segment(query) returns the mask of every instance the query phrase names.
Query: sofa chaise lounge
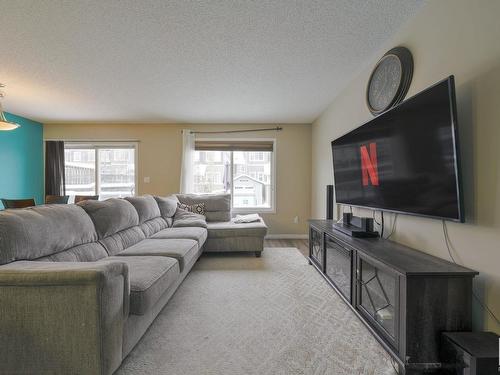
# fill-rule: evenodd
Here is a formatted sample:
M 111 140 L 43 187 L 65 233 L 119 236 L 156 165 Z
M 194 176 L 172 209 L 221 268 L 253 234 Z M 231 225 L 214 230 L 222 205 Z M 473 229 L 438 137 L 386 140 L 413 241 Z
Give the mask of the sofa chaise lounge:
M 0 373 L 17 374 L 35 373 L 40 374 L 112 374 L 136 344 L 182 282 L 204 250 L 213 251 L 251 251 L 260 256 L 267 229 L 263 221 L 246 225 L 231 223 L 229 195 L 198 196 L 190 195 L 179 195 L 165 198 L 148 196 L 82 202 L 77 205 L 46 205 L 25 209 L 0 211 Z M 195 214 L 188 214 L 177 207 L 178 200 L 187 204 L 202 201 L 206 204 L 206 221 Z

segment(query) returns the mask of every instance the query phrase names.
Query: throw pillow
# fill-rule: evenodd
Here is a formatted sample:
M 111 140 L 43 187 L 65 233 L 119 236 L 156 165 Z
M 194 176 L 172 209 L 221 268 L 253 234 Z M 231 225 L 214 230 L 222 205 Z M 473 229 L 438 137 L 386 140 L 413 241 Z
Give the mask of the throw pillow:
M 178 208 L 179 208 L 186 211 L 195 213 L 201 215 L 205 216 L 206 212 L 206 210 L 205 203 L 199 203 L 191 205 L 189 205 L 182 203 L 178 203 Z
M 191 212 L 190 206 L 186 204 L 178 202 L 177 205 L 177 206 L 179 209 Z
M 156 196 L 154 197 L 158 205 L 160 210 L 161 216 L 165 218 L 165 219 L 173 217 L 177 208 L 178 201 L 169 197 L 160 197 Z
M 175 214 L 172 227 L 199 227 L 206 228 L 207 226 L 204 216 L 185 210 L 178 208 Z
M 191 212 L 196 213 L 200 215 L 201 215 L 205 216 L 206 212 L 206 208 L 205 203 L 199 203 L 191 206 Z

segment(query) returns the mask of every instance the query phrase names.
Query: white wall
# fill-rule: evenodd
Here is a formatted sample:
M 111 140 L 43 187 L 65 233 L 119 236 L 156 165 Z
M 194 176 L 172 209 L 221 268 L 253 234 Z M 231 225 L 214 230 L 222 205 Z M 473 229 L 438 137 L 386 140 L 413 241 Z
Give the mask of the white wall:
M 457 261 L 480 272 L 480 276 L 475 283 L 475 291 L 499 317 L 500 314 L 500 0 L 441 0 L 429 1 L 415 17 L 407 23 L 367 66 L 335 99 L 313 125 L 312 136 L 312 217 L 323 218 L 325 213 L 325 185 L 333 183 L 333 176 L 330 141 L 372 118 L 365 105 L 365 91 L 370 72 L 377 60 L 389 49 L 398 45 L 406 46 L 412 51 L 415 65 L 413 80 L 407 98 L 451 74 L 455 75 L 465 200 L 466 224 L 448 223 L 449 232 Z M 441 221 L 401 215 L 398 219 L 394 240 L 442 258 L 449 259 L 443 237 Z M 500 334 L 500 326 L 475 303 L 474 310 L 475 328 L 492 330 Z M 361 210 L 355 210 L 359 213 L 372 214 Z

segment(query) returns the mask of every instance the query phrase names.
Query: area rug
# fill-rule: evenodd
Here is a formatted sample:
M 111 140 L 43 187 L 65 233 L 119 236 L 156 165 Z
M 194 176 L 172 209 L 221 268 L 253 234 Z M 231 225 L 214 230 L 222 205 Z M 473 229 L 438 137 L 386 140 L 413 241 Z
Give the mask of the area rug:
M 117 374 L 222 375 L 258 374 L 262 375 L 335 374 L 386 375 L 395 373 L 391 364 L 389 356 L 355 315 L 296 248 L 266 248 L 260 259 L 252 256 L 205 255 L 201 258 L 133 351 L 124 361 Z

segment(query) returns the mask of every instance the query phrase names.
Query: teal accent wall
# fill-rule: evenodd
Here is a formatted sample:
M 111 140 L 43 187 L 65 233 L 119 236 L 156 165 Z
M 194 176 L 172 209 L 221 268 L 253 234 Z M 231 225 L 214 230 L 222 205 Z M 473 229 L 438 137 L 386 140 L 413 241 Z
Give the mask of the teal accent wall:
M 0 198 L 20 199 L 27 198 L 35 198 L 37 204 L 43 204 L 44 184 L 43 143 L 43 124 L 18 116 L 9 113 L 5 113 L 7 120 L 18 123 L 21 127 L 12 131 L 0 131 Z M 0 201 L 0 209 L 4 208 Z

